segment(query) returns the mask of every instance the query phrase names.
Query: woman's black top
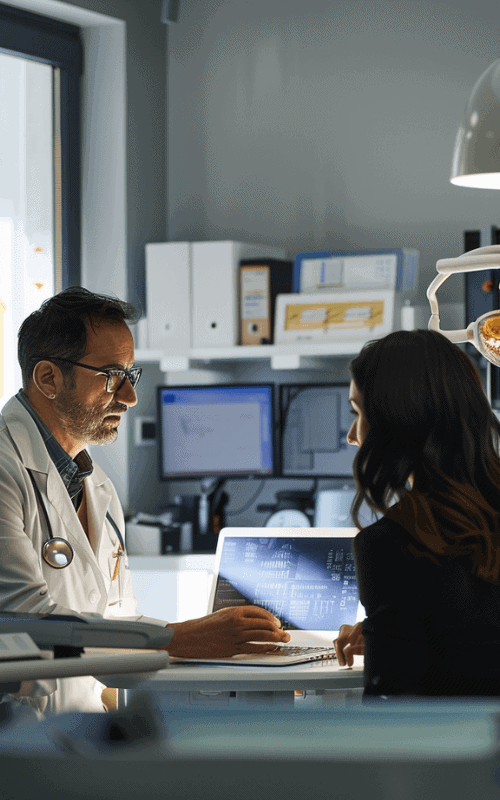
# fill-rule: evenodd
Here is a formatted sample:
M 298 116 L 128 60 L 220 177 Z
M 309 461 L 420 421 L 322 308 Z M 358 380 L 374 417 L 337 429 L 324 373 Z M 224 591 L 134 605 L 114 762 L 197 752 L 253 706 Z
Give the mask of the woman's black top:
M 469 559 L 434 556 L 438 564 L 427 557 L 414 555 L 409 548 L 415 542 L 406 530 L 393 520 L 383 518 L 359 532 L 354 541 L 354 551 L 359 594 L 367 616 L 363 626 L 365 641 L 365 695 L 471 696 L 500 696 L 500 585 L 486 582 L 471 573 L 472 564 Z

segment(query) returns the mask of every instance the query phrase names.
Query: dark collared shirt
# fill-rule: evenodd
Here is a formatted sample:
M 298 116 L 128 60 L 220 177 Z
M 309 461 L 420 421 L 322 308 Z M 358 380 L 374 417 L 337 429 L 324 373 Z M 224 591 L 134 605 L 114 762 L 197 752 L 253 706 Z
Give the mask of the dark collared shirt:
M 16 397 L 32 417 L 39 430 L 48 452 L 65 485 L 76 510 L 80 504 L 83 491 L 83 480 L 93 472 L 93 463 L 87 451 L 83 450 L 73 459 L 67 454 L 34 409 L 21 389 Z

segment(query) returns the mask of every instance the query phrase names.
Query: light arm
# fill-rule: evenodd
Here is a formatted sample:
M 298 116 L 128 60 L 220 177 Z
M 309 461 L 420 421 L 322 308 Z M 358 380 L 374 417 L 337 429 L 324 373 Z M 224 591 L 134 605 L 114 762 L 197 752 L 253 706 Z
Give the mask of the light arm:
M 479 351 L 483 353 L 475 334 L 475 322 L 473 322 L 465 329 L 453 331 L 441 331 L 440 326 L 440 321 L 438 304 L 436 296 L 436 291 L 451 274 L 480 271 L 488 268 L 495 269 L 500 269 L 500 246 L 494 245 L 473 250 L 456 258 L 442 259 L 437 262 L 436 267 L 438 274 L 432 281 L 427 290 L 427 295 L 431 309 L 431 316 L 429 321 L 428 328 L 441 333 L 454 343 L 469 342 L 473 343 Z

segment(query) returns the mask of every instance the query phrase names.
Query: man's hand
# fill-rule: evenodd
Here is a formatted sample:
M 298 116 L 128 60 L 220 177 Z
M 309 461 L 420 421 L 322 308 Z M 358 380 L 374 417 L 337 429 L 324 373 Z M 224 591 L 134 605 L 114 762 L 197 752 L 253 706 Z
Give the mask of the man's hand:
M 346 624 L 341 625 L 338 638 L 334 642 L 336 652 L 339 665 L 344 666 L 352 667 L 354 662 L 354 655 L 363 655 L 364 651 L 364 639 L 362 631 L 362 622 L 358 622 L 353 626 Z
M 290 641 L 290 635 L 281 629 L 279 620 L 266 610 L 256 606 L 238 606 L 220 610 L 205 617 L 169 625 L 175 632 L 166 650 L 173 656 L 188 658 L 224 658 L 243 653 L 260 653 L 270 651 L 275 644 Z M 255 644 L 256 641 L 264 644 Z
M 118 707 L 118 690 L 115 688 L 106 687 L 101 694 L 101 700 L 106 711 L 108 712 L 112 711 L 116 711 Z

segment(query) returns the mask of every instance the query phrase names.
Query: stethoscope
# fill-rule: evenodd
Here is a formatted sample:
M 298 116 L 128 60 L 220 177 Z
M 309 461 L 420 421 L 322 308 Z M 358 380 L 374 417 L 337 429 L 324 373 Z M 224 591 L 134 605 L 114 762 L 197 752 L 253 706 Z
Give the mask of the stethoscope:
M 69 542 L 63 538 L 54 536 L 52 530 L 45 501 L 37 485 L 31 470 L 27 468 L 35 493 L 36 497 L 44 518 L 49 538 L 42 546 L 42 559 L 51 567 L 57 569 L 62 569 L 70 565 L 74 557 L 74 552 L 73 548 Z M 106 517 L 117 535 L 120 544 L 121 552 L 117 554 L 117 558 L 126 552 L 123 537 L 117 525 L 107 510 Z

